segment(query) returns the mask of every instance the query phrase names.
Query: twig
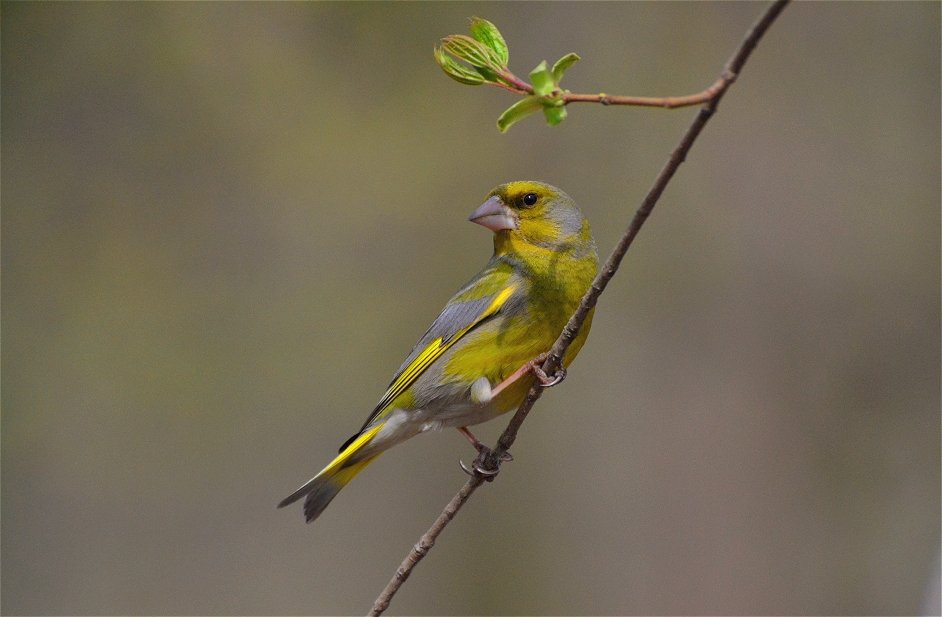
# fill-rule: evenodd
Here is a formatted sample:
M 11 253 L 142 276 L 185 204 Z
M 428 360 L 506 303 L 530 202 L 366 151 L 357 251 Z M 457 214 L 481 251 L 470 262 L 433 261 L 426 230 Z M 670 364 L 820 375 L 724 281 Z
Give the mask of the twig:
M 710 87 L 696 94 L 676 97 L 648 97 L 613 95 L 603 93 L 591 94 L 563 93 L 562 98 L 565 104 L 583 102 L 599 103 L 603 105 L 622 105 L 660 107 L 670 109 L 701 104 L 714 99 L 720 91 L 725 89 L 730 83 L 724 74 L 714 82 Z
M 382 614 L 399 588 L 408 578 L 413 568 L 429 551 L 433 547 L 438 536 L 447 524 L 453 519 L 457 512 L 484 481 L 484 477 L 479 475 L 472 476 L 446 506 L 432 525 L 414 546 L 397 569 L 394 576 L 374 602 L 370 615 L 377 616 Z
M 720 78 L 714 83 L 715 90 L 703 106 L 662 169 L 631 222 L 552 348 L 542 366 L 544 373 L 553 374 L 561 367 L 561 358 L 578 333 L 589 312 L 617 270 L 624 256 L 669 182 L 685 158 L 705 125 L 716 110 L 722 97 L 738 75 L 756 45 L 790 0 L 776 0 L 752 27 L 737 50 L 727 63 Z M 493 480 L 495 475 L 474 474 L 452 499 L 429 529 L 407 555 L 393 577 L 375 601 L 370 616 L 380 616 L 388 607 L 392 598 L 411 573 L 412 569 L 427 555 L 439 535 L 477 488 L 485 481 Z M 536 401 L 540 398 L 544 389 L 535 383 L 499 438 L 496 448 L 482 453 L 474 467 L 494 472 L 498 470 L 503 454 L 507 452 L 516 439 L 517 432 Z
M 604 93 L 592 94 L 574 93 L 567 91 L 556 91 L 552 94 L 562 100 L 565 105 L 572 103 L 598 103 L 606 106 L 617 105 L 659 107 L 671 109 L 702 104 L 715 98 L 718 92 L 726 88 L 729 84 L 729 80 L 726 75 L 722 75 L 712 85 L 700 92 L 690 95 L 670 97 L 648 97 L 621 95 L 613 95 Z M 494 82 L 486 82 L 490 85 L 502 88 L 516 94 L 525 95 L 532 95 L 534 91 L 532 86 L 507 71 L 500 76 L 510 83 Z

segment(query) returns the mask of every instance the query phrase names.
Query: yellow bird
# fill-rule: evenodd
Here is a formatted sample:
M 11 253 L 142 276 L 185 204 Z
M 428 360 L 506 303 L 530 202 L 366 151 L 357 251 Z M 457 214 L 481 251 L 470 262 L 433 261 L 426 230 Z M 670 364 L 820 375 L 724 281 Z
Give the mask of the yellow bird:
M 589 224 L 570 197 L 551 185 L 533 181 L 518 181 L 497 186 L 468 219 L 494 231 L 494 254 L 485 267 L 454 295 L 399 368 L 393 380 L 361 429 L 344 443 L 339 454 L 323 470 L 278 504 L 281 508 L 304 497 L 304 514 L 309 523 L 318 517 L 340 490 L 383 451 L 419 433 L 449 427 L 458 428 L 479 451 L 485 447 L 466 428 L 518 408 L 538 374 L 536 361 L 551 348 L 596 275 L 599 261 Z M 582 348 L 591 325 L 591 312 L 563 359 L 563 367 L 568 366 Z

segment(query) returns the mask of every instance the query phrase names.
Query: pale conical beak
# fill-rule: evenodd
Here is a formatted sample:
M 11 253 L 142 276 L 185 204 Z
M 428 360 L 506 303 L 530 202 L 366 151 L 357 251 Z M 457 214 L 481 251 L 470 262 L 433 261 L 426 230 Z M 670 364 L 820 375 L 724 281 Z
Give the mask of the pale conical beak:
M 503 230 L 514 230 L 519 228 L 518 221 L 511 209 L 506 206 L 498 196 L 492 196 L 479 207 L 469 216 L 469 220 L 485 227 L 495 232 Z

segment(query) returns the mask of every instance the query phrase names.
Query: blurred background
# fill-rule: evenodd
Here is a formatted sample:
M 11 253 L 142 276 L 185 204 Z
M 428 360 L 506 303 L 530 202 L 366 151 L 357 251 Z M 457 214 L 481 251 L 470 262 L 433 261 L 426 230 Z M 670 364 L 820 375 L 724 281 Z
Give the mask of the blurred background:
M 651 95 L 687 95 L 711 83 L 765 3 L 273 3 L 4 3 L 2 7 L 2 610 L 4 614 L 363 614 L 418 537 L 465 480 L 456 462 L 473 454 L 457 431 L 423 436 L 391 451 L 349 486 L 314 525 L 304 525 L 299 507 L 278 511 L 275 504 L 324 465 L 371 410 L 405 355 L 451 295 L 491 254 L 490 234 L 465 219 L 497 183 L 524 178 L 546 180 L 573 195 L 592 221 L 602 257 L 607 255 L 696 111 L 572 106 L 568 121 L 551 130 L 537 115 L 499 135 L 494 120 L 515 98 L 501 90 L 460 86 L 441 73 L 430 53 L 440 36 L 466 31 L 468 16 L 485 16 L 502 28 L 518 75 L 573 50 L 583 56 L 563 83 L 574 91 Z M 940 3 L 801 3 L 789 7 L 768 33 L 663 198 L 600 302 L 591 337 L 565 383 L 540 400 L 513 449 L 516 460 L 471 500 L 392 603 L 393 614 L 938 614 L 940 517 Z M 500 419 L 478 429 L 491 442 L 506 424 Z

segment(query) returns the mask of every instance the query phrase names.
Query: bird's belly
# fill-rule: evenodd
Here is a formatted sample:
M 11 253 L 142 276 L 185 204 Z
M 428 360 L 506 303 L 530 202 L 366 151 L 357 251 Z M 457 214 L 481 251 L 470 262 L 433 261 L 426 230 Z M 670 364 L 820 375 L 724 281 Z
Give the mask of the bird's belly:
M 395 409 L 389 414 L 375 440 L 376 445 L 386 446 L 403 441 L 419 433 L 450 428 L 458 428 L 483 423 L 507 411 L 499 406 L 495 400 L 487 404 L 461 403 L 452 402 L 448 405 L 432 405 L 422 409 Z
M 421 431 L 434 430 L 445 428 L 457 428 L 486 422 L 507 411 L 496 400 L 485 404 L 475 403 L 468 401 L 455 401 L 442 405 L 433 403 L 425 408 L 412 411 L 415 415 L 415 421 L 421 425 Z

